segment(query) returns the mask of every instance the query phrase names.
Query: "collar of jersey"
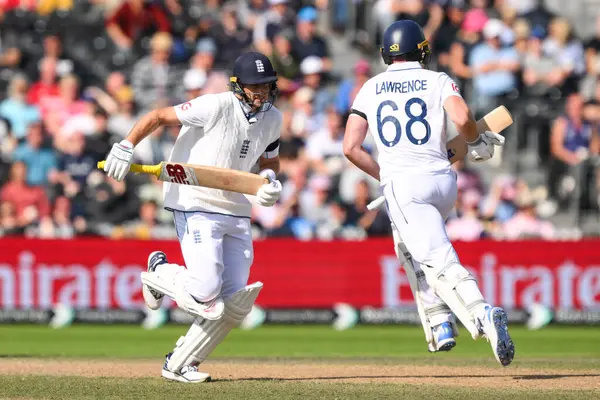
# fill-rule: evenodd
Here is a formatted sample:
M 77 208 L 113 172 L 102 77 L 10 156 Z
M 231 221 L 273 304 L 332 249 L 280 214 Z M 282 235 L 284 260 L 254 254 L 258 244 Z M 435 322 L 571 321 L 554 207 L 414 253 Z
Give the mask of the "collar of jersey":
M 401 62 L 403 63 L 398 63 L 392 64 L 388 66 L 387 71 L 397 71 L 413 69 L 422 69 L 422 65 L 418 62 Z

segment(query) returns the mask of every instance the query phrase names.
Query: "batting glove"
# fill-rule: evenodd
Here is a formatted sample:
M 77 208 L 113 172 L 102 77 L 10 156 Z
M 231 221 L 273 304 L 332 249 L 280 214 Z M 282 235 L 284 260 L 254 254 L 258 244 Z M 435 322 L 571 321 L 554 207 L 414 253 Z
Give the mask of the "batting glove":
M 119 143 L 115 143 L 112 148 L 107 158 L 104 169 L 108 176 L 113 178 L 118 181 L 122 181 L 125 177 L 129 170 L 131 165 L 133 153 L 133 144 L 126 140 L 123 140 Z
M 267 207 L 271 207 L 276 203 L 280 196 L 282 191 L 282 186 L 281 182 L 276 179 L 275 171 L 267 169 L 260 172 L 260 175 L 268 179 L 270 183 L 263 184 L 259 189 L 256 195 L 257 197 L 257 204 Z
M 504 137 L 491 131 L 486 131 L 482 134 L 480 134 L 479 138 L 473 142 L 467 142 L 468 148 L 469 159 L 476 162 L 482 162 L 488 160 L 493 157 L 495 148 L 495 146 L 503 146 L 505 141 Z

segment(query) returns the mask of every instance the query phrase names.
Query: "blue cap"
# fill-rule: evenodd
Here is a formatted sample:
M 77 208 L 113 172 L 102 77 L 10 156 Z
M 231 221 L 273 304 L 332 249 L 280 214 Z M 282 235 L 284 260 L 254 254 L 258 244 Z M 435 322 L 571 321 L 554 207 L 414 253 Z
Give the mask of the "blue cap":
M 315 22 L 318 16 L 318 12 L 315 7 L 308 6 L 303 8 L 298 12 L 297 17 L 298 20 L 302 21 Z
M 196 46 L 196 53 L 209 53 L 213 55 L 215 54 L 217 49 L 214 40 L 210 38 L 206 37 L 199 40 Z
M 537 24 L 539 25 L 534 26 L 532 30 L 531 31 L 531 37 L 539 39 L 544 39 L 546 36 L 546 32 L 545 28 L 541 25 Z

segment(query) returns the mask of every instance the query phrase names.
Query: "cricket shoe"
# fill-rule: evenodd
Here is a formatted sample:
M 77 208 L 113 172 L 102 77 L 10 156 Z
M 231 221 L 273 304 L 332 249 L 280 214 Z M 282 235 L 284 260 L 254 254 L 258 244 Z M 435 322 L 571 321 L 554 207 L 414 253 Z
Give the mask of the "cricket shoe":
M 147 285 L 143 283 L 143 296 L 146 304 L 150 309 L 155 310 L 159 309 L 163 301 L 164 295 L 151 288 Z M 155 271 L 158 266 L 164 264 L 168 263 L 165 253 L 160 251 L 154 251 L 149 255 L 147 265 L 147 271 L 151 273 Z
M 444 322 L 432 328 L 435 349 L 434 352 L 449 351 L 456 346 L 456 342 L 453 331 L 452 326 L 450 322 Z
M 165 378 L 171 380 L 186 383 L 193 383 L 210 382 L 211 378 L 209 374 L 198 371 L 197 365 L 188 365 L 184 366 L 177 372 L 172 371 L 167 368 L 167 365 L 172 353 L 166 355 L 165 362 L 162 371 L 161 375 Z
M 509 334 L 508 330 L 507 313 L 501 308 L 488 306 L 486 309 L 484 318 L 480 321 L 484 333 L 493 350 L 496 359 L 501 365 L 506 366 L 510 364 L 513 360 L 515 351 L 514 344 Z

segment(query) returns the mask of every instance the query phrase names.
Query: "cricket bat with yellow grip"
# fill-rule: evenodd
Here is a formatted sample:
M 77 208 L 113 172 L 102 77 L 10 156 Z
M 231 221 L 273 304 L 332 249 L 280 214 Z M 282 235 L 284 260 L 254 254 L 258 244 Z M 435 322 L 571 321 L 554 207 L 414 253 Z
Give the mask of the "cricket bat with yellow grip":
M 161 181 L 179 184 L 205 187 L 252 195 L 256 194 L 261 185 L 269 183 L 268 179 L 256 174 L 231 169 L 198 165 L 168 162 L 162 162 L 156 165 L 146 165 L 132 164 L 129 172 L 151 174 L 156 176 Z M 104 169 L 105 161 L 102 161 L 97 164 L 98 169 Z
M 490 131 L 498 133 L 510 126 L 513 122 L 512 116 L 505 106 L 499 106 L 487 114 L 476 123 L 478 133 L 482 133 L 486 131 Z M 466 156 L 468 149 L 465 139 L 460 135 L 447 142 L 447 146 L 449 158 L 452 163 L 464 158 Z M 382 195 L 367 205 L 367 210 L 373 210 L 382 205 L 386 201 Z

